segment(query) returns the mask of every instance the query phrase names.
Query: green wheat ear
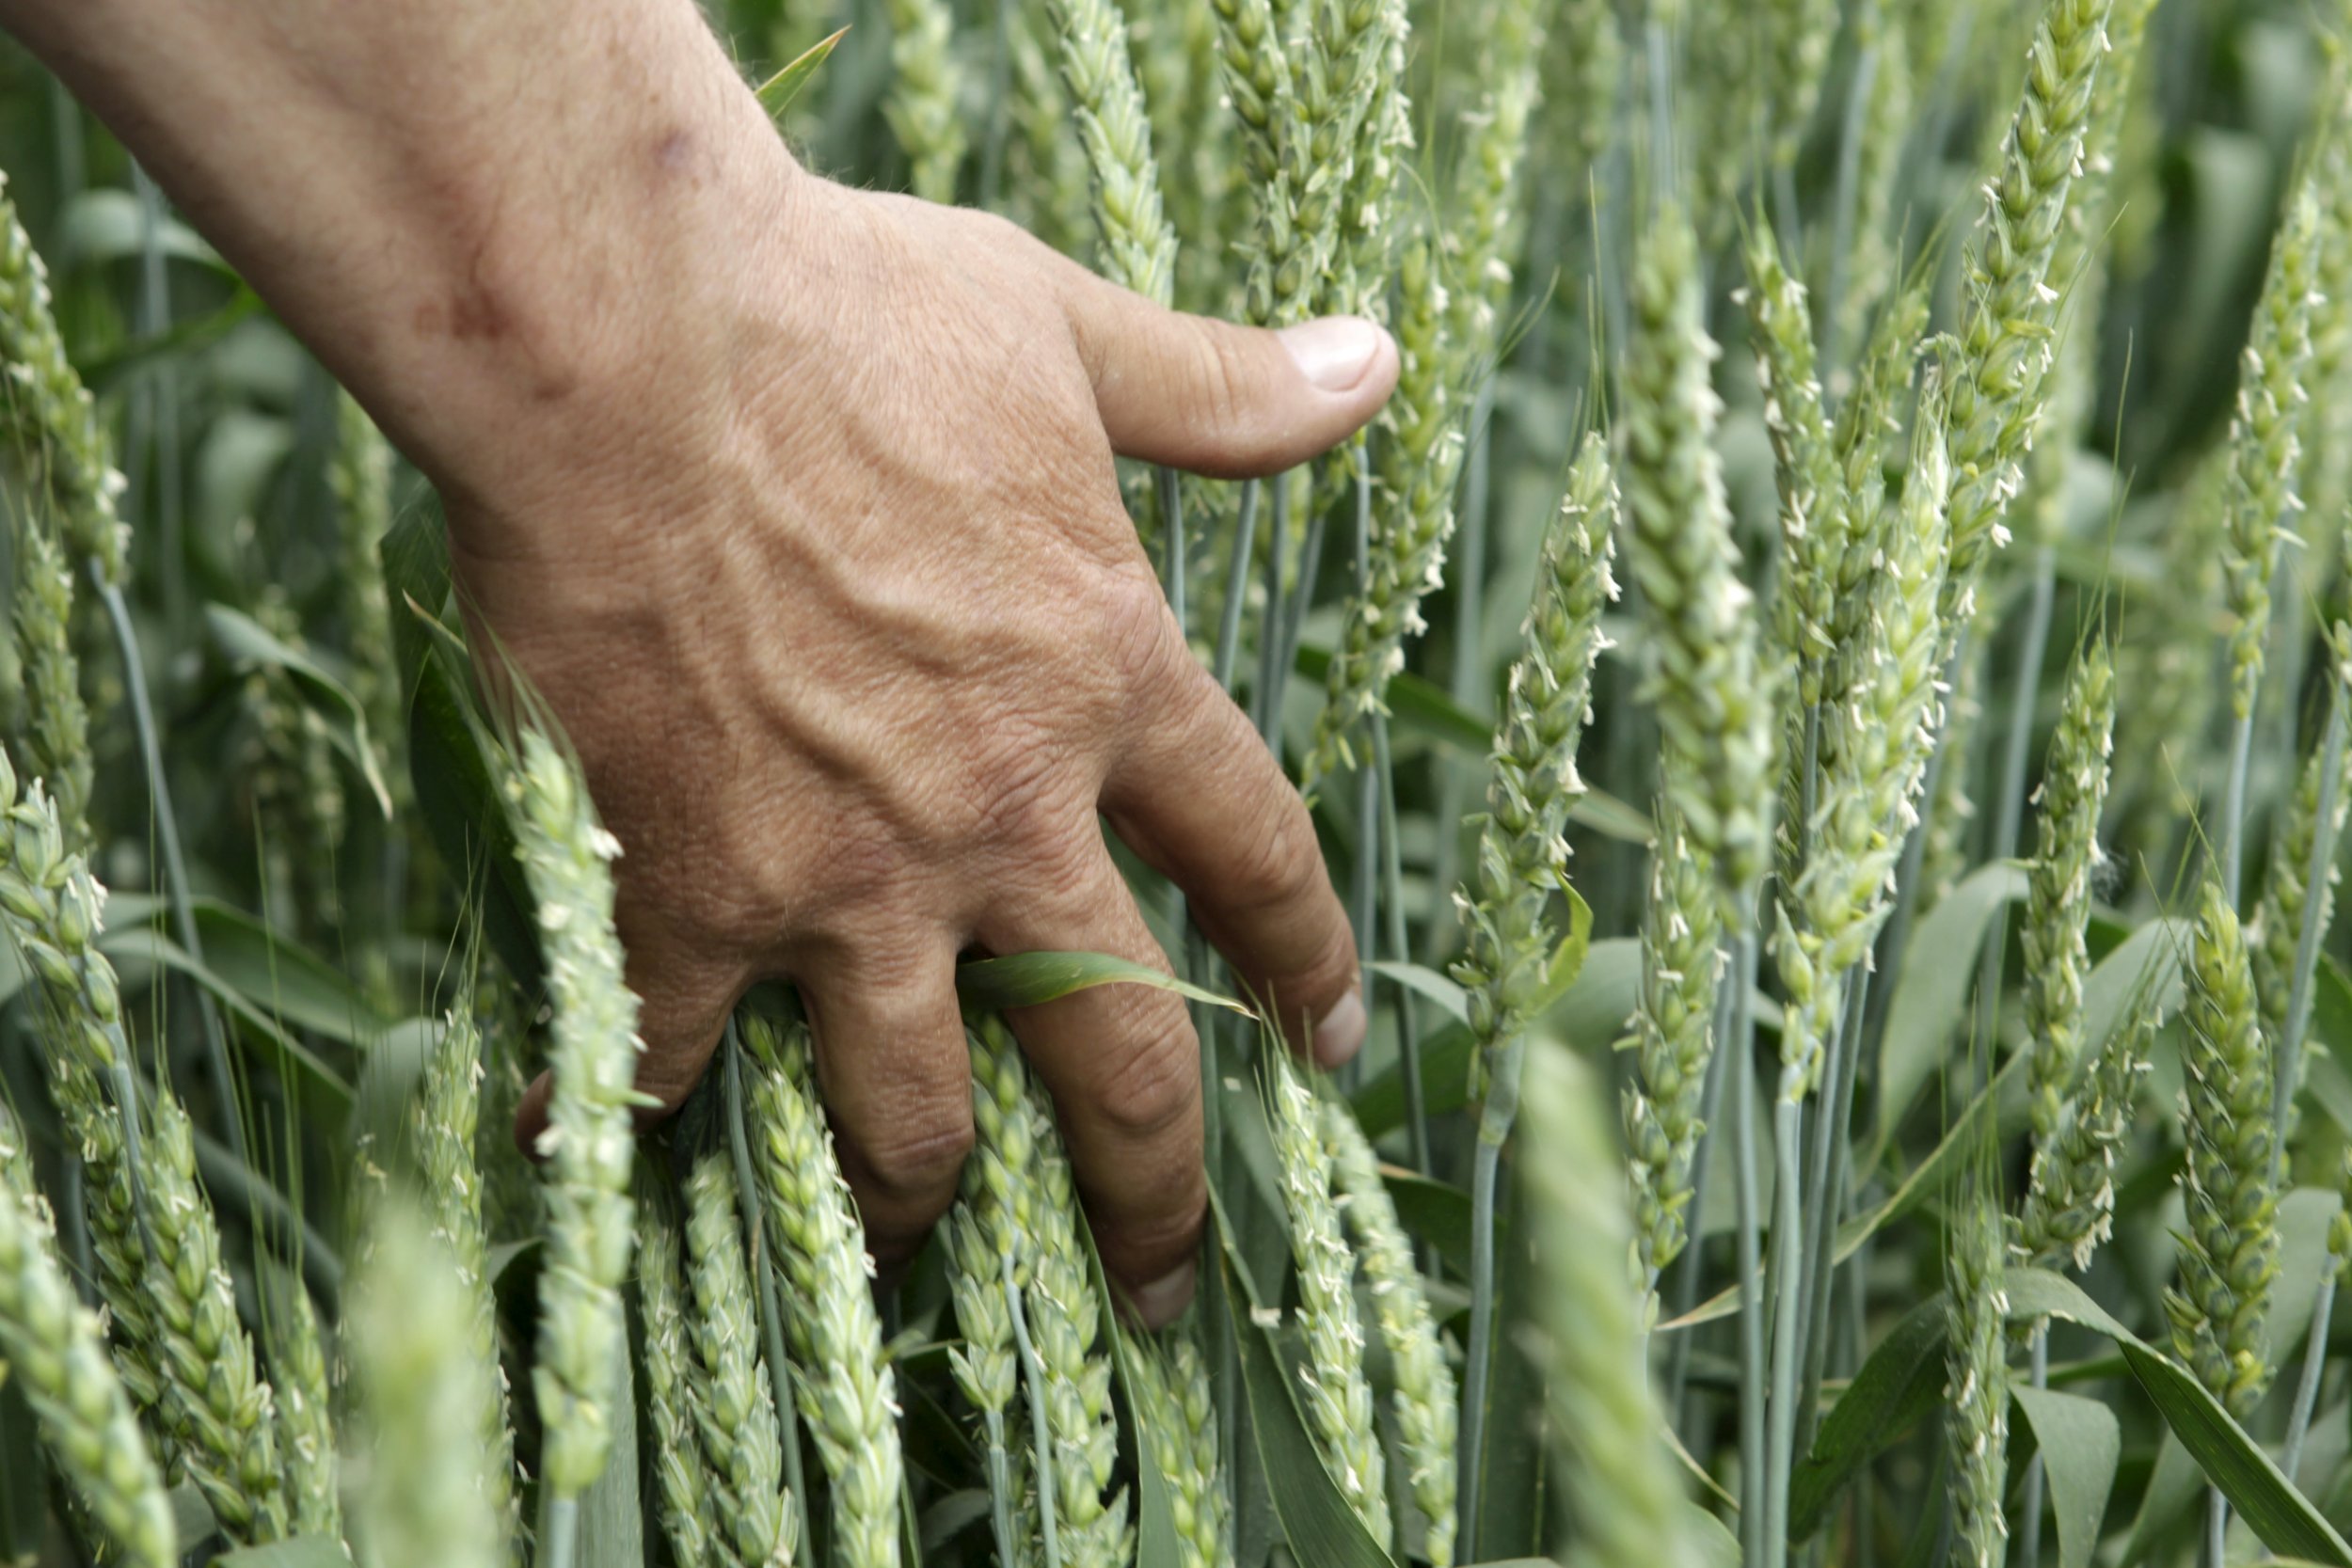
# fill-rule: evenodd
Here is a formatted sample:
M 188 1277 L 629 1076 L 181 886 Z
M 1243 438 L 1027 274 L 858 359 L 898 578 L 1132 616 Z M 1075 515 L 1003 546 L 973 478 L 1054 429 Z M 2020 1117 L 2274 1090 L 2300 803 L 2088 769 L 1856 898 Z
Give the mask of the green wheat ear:
M 1693 1164 L 1706 1124 L 1701 1118 L 1704 1084 L 1715 1047 L 1715 1011 L 1721 974 L 1719 908 L 1712 866 L 1691 845 L 1680 822 L 1661 807 L 1657 816 L 1641 937 L 1641 977 L 1628 1039 L 1634 1053 L 1634 1073 L 1622 1097 L 1634 1214 L 1634 1265 L 1646 1287 L 1645 1317 L 1657 1309 L 1656 1281 L 1680 1256 L 1687 1243 Z
M 80 1304 L 56 1257 L 49 1209 L 33 1190 L 24 1140 L 4 1101 L 0 1101 L 0 1364 L 10 1369 L 48 1452 L 124 1560 L 137 1568 L 169 1568 L 177 1561 L 172 1512 L 159 1470 L 140 1432 L 132 1402 L 107 1355 L 98 1321 Z
M 881 1321 L 870 1291 L 873 1268 L 863 1226 L 840 1169 L 816 1089 L 811 1038 L 805 1022 L 796 1018 L 779 1026 L 758 1019 L 745 1020 L 747 1106 L 765 1234 L 797 1301 L 788 1323 L 802 1375 L 796 1380 L 799 1406 L 813 1433 L 833 1489 L 834 1538 L 847 1568 L 894 1568 L 899 1563 L 904 1463 L 898 1424 L 895 1373 L 884 1357 Z
M 1456 1534 L 1457 1387 L 1433 1319 L 1411 1247 L 1379 1171 L 1376 1156 L 1351 1112 L 1338 1100 L 1325 1097 L 1316 1103 L 1320 1123 L 1332 1158 L 1334 1185 L 1349 1232 L 1354 1235 L 1376 1327 L 1392 1362 L 1394 1386 L 1391 1402 L 1409 1492 L 1425 1523 L 1423 1554 L 1433 1568 L 1451 1568 Z
M 1195 1340 L 1185 1332 L 1173 1332 L 1160 1339 L 1139 1338 L 1131 1347 L 1130 1372 L 1142 1440 L 1151 1444 L 1153 1460 L 1171 1493 L 1170 1503 L 1181 1568 L 1221 1568 L 1233 1560 L 1229 1481 L 1220 1457 L 1217 1412 L 1208 1369 Z
M 947 203 L 955 199 L 959 175 L 968 143 L 961 119 L 961 74 L 953 51 L 953 11 L 939 0 L 889 0 L 887 10 L 894 78 L 883 105 L 883 113 L 910 164 L 912 192 L 926 200 Z
M 701 1424 L 702 1450 L 712 1481 L 720 1519 L 745 1568 L 788 1568 L 792 1553 L 795 1513 L 784 1489 L 782 1441 L 770 1370 L 758 1353 L 757 1297 L 745 1251 L 742 1205 L 732 1161 L 724 1152 L 711 1151 L 697 1160 L 686 1183 L 688 1272 L 694 1310 L 691 1335 L 703 1370 L 709 1401 Z
M 1769 864 L 1775 679 L 1760 656 L 1754 597 L 1740 579 L 1715 433 L 1722 406 L 1711 384 L 1717 348 L 1703 327 L 1696 236 L 1681 207 L 1662 199 L 1637 253 L 1631 279 L 1632 332 L 1627 348 L 1618 475 L 1624 493 L 1625 553 L 1647 630 L 1645 692 L 1656 709 L 1664 754 L 1663 790 L 1697 847 L 1716 866 L 1727 926 L 1745 922 L 1747 898 Z
M 2002 1501 L 2006 1486 L 2009 1394 L 2007 1298 L 2003 1286 L 2005 1237 L 1999 1205 L 1990 1194 L 1975 1189 L 1963 1197 L 1950 1224 L 1947 1275 L 1950 1320 L 1946 1396 L 1947 1443 L 1952 1458 L 1955 1559 L 1973 1568 L 1998 1568 L 2005 1560 L 2009 1530 Z
M 682 1263 L 683 1242 L 670 1196 L 650 1184 L 638 1206 L 637 1284 L 644 1322 L 643 1364 L 653 1452 L 650 1465 L 660 1519 L 678 1568 L 730 1568 L 734 1554 L 719 1535 L 708 1474 L 700 1447 L 700 1433 L 708 1417 L 708 1393 L 693 1345 Z
M 1624 1262 L 1633 1240 L 1598 1092 L 1583 1064 L 1554 1043 L 1531 1050 L 1525 1079 L 1526 1146 L 1518 1168 L 1528 1192 L 1534 1259 L 1544 1288 L 1534 1304 L 1537 1351 L 1545 1367 L 1550 1440 L 1557 1448 L 1577 1538 L 1562 1560 L 1596 1568 L 1695 1568 L 1708 1558 L 1692 1530 L 1681 1478 L 1661 1434 L 1671 1430 L 1650 1379 L 1639 1302 L 1640 1282 L 1628 1278 Z
M 1298 1391 L 1315 1444 L 1339 1490 L 1374 1539 L 1385 1546 L 1393 1540 L 1384 1451 L 1375 1423 L 1371 1386 L 1363 1365 L 1365 1337 L 1354 1288 L 1357 1259 L 1346 1243 L 1332 1192 L 1333 1160 L 1319 1125 L 1315 1092 L 1279 1048 L 1267 1053 L 1266 1099 L 1298 1287 L 1298 1322 L 1308 1352 Z
M 2117 698 L 2113 662 L 2104 641 L 2094 639 L 2078 657 L 2068 682 L 2040 794 L 2040 840 L 2029 878 L 2027 907 L 2023 931 L 2032 1127 L 2038 1149 L 2058 1135 L 2065 1087 L 2078 1068 L 2084 1008 L 2083 989 L 2090 964 L 2085 927 L 2090 906 L 2092 876 L 2103 862 L 2096 836 L 2107 791 Z
M 1472 1094 L 1483 1097 L 1503 1069 L 1547 978 L 1554 942 L 1548 913 L 1552 892 L 1565 884 L 1567 816 L 1585 790 L 1575 757 L 1590 712 L 1593 670 L 1608 642 L 1599 623 L 1619 592 L 1611 566 L 1619 503 L 1602 439 L 1589 435 L 1580 448 L 1564 498 L 1546 538 L 1537 584 L 1511 674 L 1489 767 L 1487 804 L 1470 885 L 1455 899 L 1467 930 L 1467 952 L 1453 973 L 1470 995 Z
M 2015 1236 L 2019 1251 L 2036 1267 L 2072 1266 L 2079 1272 L 2087 1269 L 2095 1251 L 2112 1233 L 2118 1163 L 2130 1139 L 2140 1085 L 2147 1074 L 2158 1020 L 2153 988 L 2148 988 L 2110 1035 L 2060 1108 L 2054 1134 L 2035 1146 L 2027 1200 Z
M 629 1175 L 634 1072 L 642 1043 L 635 1034 L 638 1002 L 623 981 L 623 955 L 612 927 L 613 887 L 610 863 L 619 853 L 618 842 L 597 824 L 586 786 L 570 759 L 544 734 L 532 728 L 521 735 L 518 765 L 507 783 L 523 867 L 536 904 L 553 1015 L 548 1128 L 539 1139 L 549 1215 L 533 1384 L 546 1433 L 541 1460 L 542 1479 L 558 1499 L 578 1497 L 603 1470 L 612 1444 L 612 1385 L 621 1364 L 626 1327 L 617 1289 L 627 1274 L 633 1237 Z
M 91 397 L 69 360 L 54 314 L 46 267 L 25 233 L 12 201 L 0 193 L 0 372 L 7 379 L 7 395 L 0 397 L 0 439 L 29 479 L 55 502 L 67 551 L 78 562 L 92 562 L 106 583 L 120 584 L 127 575 L 129 531 L 119 516 L 117 503 L 128 482 L 114 465 L 112 444 Z
M 1127 19 L 1116 0 L 1050 0 L 1048 8 L 1057 27 L 1061 76 L 1076 109 L 1078 130 L 1092 173 L 1092 208 L 1105 277 L 1163 305 L 1173 293 L 1176 236 L 1164 214 L 1158 166 L 1153 157 L 1152 130 L 1129 50 Z
M 2261 681 L 2271 612 L 2271 583 L 2283 540 L 2303 505 L 2295 486 L 2299 464 L 2304 388 L 2312 359 L 2320 209 L 2313 188 L 2305 182 L 2291 202 L 2285 225 L 2277 238 L 2251 335 L 2244 354 L 2225 497 L 2229 523 L 2223 562 L 2231 626 L 2230 657 L 2232 710 L 2241 721 L 2250 715 Z
M 2179 1235 L 2179 1285 L 2164 1296 L 2176 1353 L 2216 1399 L 2243 1419 L 2268 1386 L 2266 1318 L 2272 1283 L 2278 1272 L 2277 1194 L 2272 1172 L 2272 1068 L 2239 921 L 2217 879 L 2209 876 L 2202 889 L 2187 974 L 2187 1004 L 2182 1039 L 2184 1080 L 2181 1109 L 2187 1151 L 2180 1180 L 2185 1206 L 2185 1229 Z
M 356 1293 L 349 1338 L 356 1387 L 373 1436 L 359 1511 L 365 1524 L 360 1560 L 368 1568 L 405 1568 L 428 1562 L 442 1568 L 494 1568 L 508 1561 L 511 1544 L 479 1467 L 483 1455 L 477 1446 L 457 1436 L 471 1430 L 482 1404 L 493 1397 L 487 1371 L 471 1351 L 472 1303 L 453 1259 L 415 1210 L 395 1200 L 377 1213 L 369 1266 Z
M 469 984 L 446 1017 L 428 1055 L 408 1119 L 422 1209 L 437 1239 L 448 1247 L 454 1269 L 471 1302 L 469 1345 L 487 1375 L 477 1385 L 488 1393 L 475 1418 L 484 1448 L 484 1482 L 494 1511 L 510 1537 L 520 1528 L 514 1488 L 514 1445 L 504 1376 L 500 1364 L 497 1304 L 492 1283 L 482 1178 L 475 1152 L 480 1134 L 484 1035 L 476 1017 L 478 995 Z
M 2081 156 L 2098 73 L 2129 63 L 2111 60 L 2106 26 L 2112 0 L 2049 0 L 2028 49 L 2025 87 L 2006 138 L 1999 171 L 1987 189 L 1989 212 L 1967 265 L 1967 309 L 1947 415 L 1953 472 L 1951 570 L 1940 608 L 1951 643 L 1975 614 L 1977 591 L 1991 557 L 2009 538 L 2004 517 L 2021 481 L 2020 466 L 2039 427 L 2060 295 L 2048 277 Z

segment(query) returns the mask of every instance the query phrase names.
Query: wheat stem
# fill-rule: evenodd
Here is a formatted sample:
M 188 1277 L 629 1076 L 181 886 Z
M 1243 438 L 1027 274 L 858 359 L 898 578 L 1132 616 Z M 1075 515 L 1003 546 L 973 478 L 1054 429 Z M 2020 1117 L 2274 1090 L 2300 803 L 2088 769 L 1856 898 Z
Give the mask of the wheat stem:
M 1254 547 L 1263 485 L 1257 479 L 1243 482 L 1237 504 L 1237 515 L 1220 614 L 1220 622 L 1213 670 L 1218 684 L 1229 695 L 1232 692 L 1241 639 L 1240 633 Z
M 2321 945 L 2331 916 L 2337 840 L 2344 819 L 2344 779 L 2347 728 L 2345 676 L 2340 660 L 2329 688 L 2328 716 L 2313 759 L 2317 772 L 2309 826 L 2309 857 L 2300 870 L 2300 908 L 2296 911 L 2296 932 L 2288 1001 L 2276 1028 L 2272 1117 L 2278 1137 L 2272 1152 L 2274 1185 L 2283 1179 L 2287 1139 L 2295 1125 L 2295 1099 L 2303 1078 L 2303 1048 L 2310 1020 Z M 2273 888 L 2265 891 L 2265 916 L 2273 912 L 2273 891 L 2283 893 L 2280 875 L 2273 873 Z M 2282 844 L 2292 846 L 2293 836 L 2281 831 Z M 2280 897 L 2276 912 L 2283 916 L 2286 905 Z
M 2326 1363 L 2327 1343 L 2340 1273 L 2339 1267 L 2323 1268 L 2316 1291 L 2302 1366 L 2279 1465 L 2289 1483 L 2296 1482 Z

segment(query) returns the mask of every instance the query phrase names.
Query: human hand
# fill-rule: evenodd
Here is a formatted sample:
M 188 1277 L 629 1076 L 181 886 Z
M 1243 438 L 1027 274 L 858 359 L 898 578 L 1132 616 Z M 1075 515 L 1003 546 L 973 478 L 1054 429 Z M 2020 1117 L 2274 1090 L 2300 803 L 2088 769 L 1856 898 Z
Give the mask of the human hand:
M 960 950 L 1094 949 L 1165 965 L 1104 846 L 1100 821 L 1188 892 L 1195 919 L 1297 1040 L 1328 1064 L 1355 1051 L 1364 1030 L 1351 939 L 1302 806 L 1251 730 L 1185 648 L 1119 500 L 1112 451 L 1220 475 L 1278 472 L 1328 448 L 1371 417 L 1396 377 L 1395 346 L 1366 323 L 1308 325 L 1279 338 L 1171 314 L 1101 281 L 994 218 L 839 188 L 802 172 L 688 0 L 418 0 L 397 7 L 0 0 L 0 18 L 64 74 L 440 490 L 468 613 L 548 701 L 582 759 L 598 806 L 622 845 L 616 911 L 647 1044 L 642 1085 L 674 1107 L 701 1073 L 734 1002 L 758 977 L 796 981 L 813 1014 L 821 1085 L 877 1255 L 904 1259 L 951 1200 L 971 1130 L 967 1060 L 952 977 Z M 1118 986 L 1018 1012 L 1009 1021 L 1056 1101 L 1105 1263 L 1152 1322 L 1182 1307 L 1204 1205 L 1198 1052 L 1182 1005 L 1166 993 Z
M 1098 819 L 1186 891 L 1200 927 L 1327 1066 L 1354 1053 L 1364 1031 L 1352 940 L 1303 806 L 1248 721 L 1190 655 L 1119 498 L 1112 451 L 1218 475 L 1275 473 L 1335 444 L 1372 415 L 1395 378 L 1394 345 L 1369 323 L 1317 323 L 1279 337 L 1169 313 L 1096 278 L 996 218 L 833 186 L 777 162 L 777 199 L 749 215 L 716 310 L 691 324 L 664 309 L 667 342 L 580 381 L 561 441 L 445 476 L 457 578 L 473 613 L 559 716 L 620 843 L 618 918 L 647 1047 L 640 1086 L 674 1107 L 698 1079 L 732 1006 L 759 978 L 794 980 L 812 1012 L 821 1085 L 874 1248 L 887 1263 L 910 1254 L 950 1201 L 972 1133 L 968 1067 L 952 972 L 960 950 L 1093 949 L 1168 967 L 1107 850 Z M 1199 1051 L 1184 1005 L 1168 993 L 1118 986 L 1013 1012 L 1009 1020 L 1057 1103 L 1106 1266 L 1152 1322 L 1187 1301 L 1203 1204 Z

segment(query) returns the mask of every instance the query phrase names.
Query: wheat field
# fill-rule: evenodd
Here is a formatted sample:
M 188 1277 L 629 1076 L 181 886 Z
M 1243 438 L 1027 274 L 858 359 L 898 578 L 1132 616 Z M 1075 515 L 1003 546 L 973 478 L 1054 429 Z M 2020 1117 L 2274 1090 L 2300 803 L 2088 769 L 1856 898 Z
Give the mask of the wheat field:
M 796 151 L 837 179 L 995 210 L 1141 294 L 1261 325 L 1352 311 L 1385 321 L 1403 352 L 1397 394 L 1365 436 L 1279 479 L 1121 472 L 1130 510 L 1192 644 L 1305 791 L 1365 958 L 1372 1043 L 1337 1075 L 1296 1062 L 1150 871 L 1123 861 L 1173 973 L 1087 954 L 1001 954 L 961 970 L 977 1137 L 953 1209 L 904 1276 L 879 1281 L 819 1094 L 812 1026 L 787 986 L 756 988 L 683 1112 L 635 1136 L 636 1009 L 612 917 L 614 843 L 552 718 L 487 700 L 470 670 L 437 497 L 87 113 L 23 54 L 0 53 L 0 541 L 9 614 L 0 693 L 0 1564 L 364 1568 L 1394 1568 L 1552 1560 L 1574 1568 L 2352 1563 L 2352 1327 L 2333 1308 L 2352 1250 L 2352 936 L 2331 925 L 2352 731 L 2352 15 L 2333 0 L 707 0 L 705 10 Z M 1194 1307 L 1170 1329 L 1139 1330 L 1105 1283 L 1055 1112 L 1001 1014 L 1102 984 L 1181 987 L 1201 1035 L 1212 1210 Z M 526 1082 L 554 1081 L 538 1162 L 508 1133 Z

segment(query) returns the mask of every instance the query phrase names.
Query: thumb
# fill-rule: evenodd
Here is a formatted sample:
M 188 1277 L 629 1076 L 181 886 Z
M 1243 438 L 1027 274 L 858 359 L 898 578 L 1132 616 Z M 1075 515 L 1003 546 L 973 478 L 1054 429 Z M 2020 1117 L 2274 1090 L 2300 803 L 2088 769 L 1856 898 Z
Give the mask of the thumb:
M 1283 472 L 1337 445 L 1373 418 L 1396 384 L 1399 350 L 1384 328 L 1361 317 L 1325 317 L 1277 331 L 1246 327 L 1168 309 L 1090 276 L 1067 299 L 1067 312 L 1092 382 L 1100 417 L 1114 450 L 1123 455 L 1225 479 Z

